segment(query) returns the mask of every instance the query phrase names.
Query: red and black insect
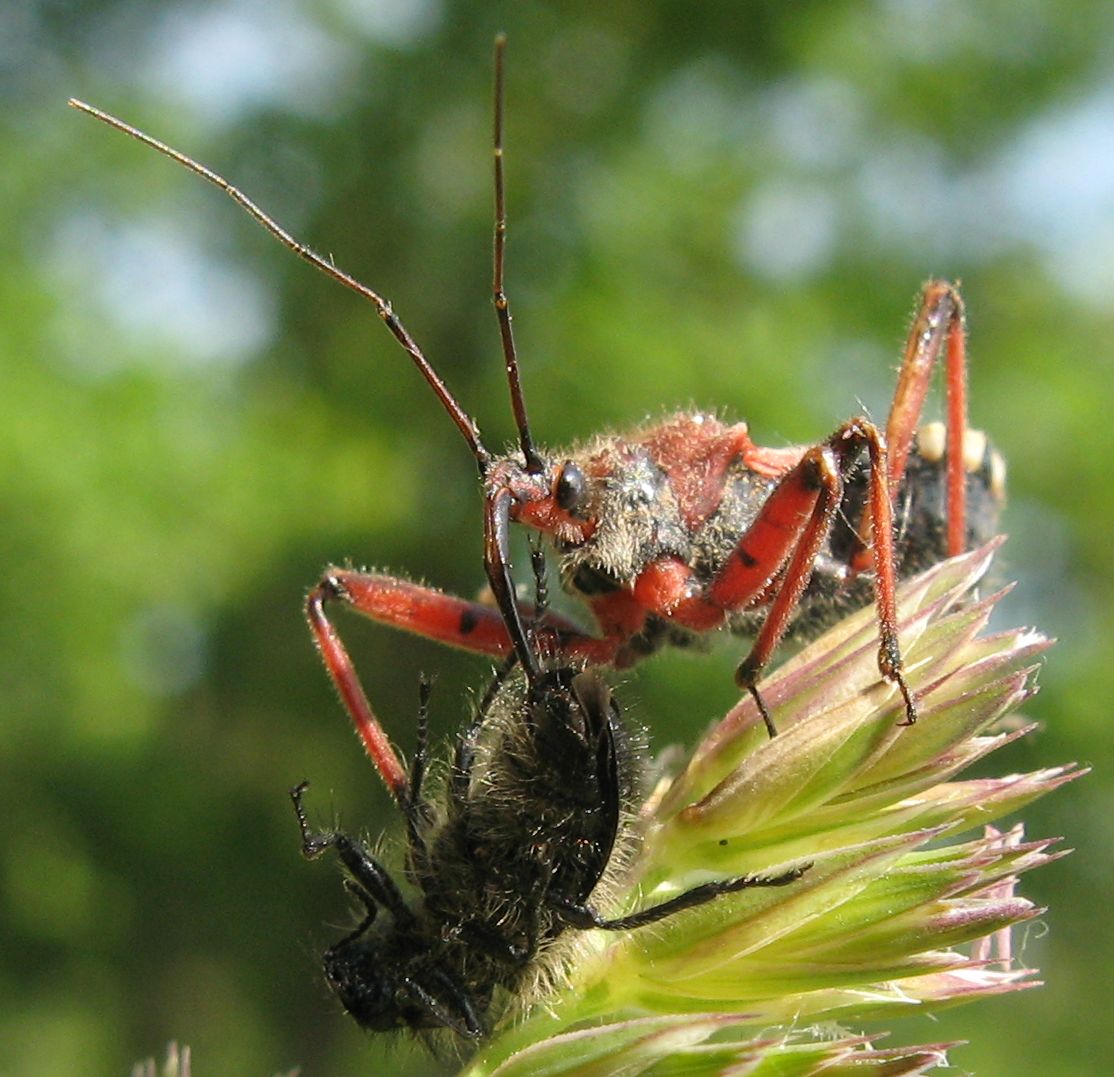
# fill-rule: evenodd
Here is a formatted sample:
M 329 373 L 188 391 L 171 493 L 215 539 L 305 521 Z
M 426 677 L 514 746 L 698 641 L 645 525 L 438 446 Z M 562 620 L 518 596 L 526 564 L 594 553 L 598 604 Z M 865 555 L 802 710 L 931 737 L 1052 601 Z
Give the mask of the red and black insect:
M 600 902 L 611 903 L 636 851 L 642 758 L 610 689 L 597 671 L 550 665 L 539 650 L 524 673 L 512 657 L 496 675 L 473 719 L 457 739 L 446 781 L 438 799 L 426 798 L 428 682 L 422 682 L 416 750 L 407 775 L 376 720 L 374 737 L 359 729 L 404 816 L 407 837 L 405 879 L 415 894 L 409 899 L 384 866 L 359 841 L 338 830 L 312 832 L 302 805 L 305 781 L 291 792 L 301 830 L 303 854 L 310 860 L 333 848 L 346 871 L 346 886 L 365 911 L 357 926 L 323 953 L 324 975 L 348 1013 L 362 1026 L 372 1031 L 447 1029 L 470 1040 L 484 1035 L 508 1001 L 553 981 L 573 957 L 575 932 L 584 930 L 631 931 L 746 888 L 786 886 L 800 878 L 811 865 L 805 864 L 768 875 L 745 875 L 701 884 L 660 903 L 611 919 L 598 912 Z M 545 563 L 538 557 L 534 565 L 540 593 Z M 392 767 L 380 763 L 384 749 L 393 757 Z
M 496 455 L 483 444 L 476 421 L 459 404 L 384 298 L 295 239 L 225 179 L 165 144 L 88 105 L 70 103 L 156 149 L 218 186 L 293 252 L 369 301 L 421 373 L 464 438 L 479 468 L 484 500 L 484 563 L 495 606 L 472 602 L 396 577 L 330 567 L 310 597 L 311 623 L 333 680 L 359 724 L 364 705 L 354 671 L 338 659 L 322 600 L 336 598 L 369 618 L 492 657 L 514 653 L 531 676 L 538 672 L 514 591 L 508 525 L 519 522 L 549 537 L 559 560 L 561 583 L 588 603 L 600 632 L 597 636 L 552 613 L 536 628 L 566 660 L 624 667 L 665 643 L 686 642 L 715 628 L 737 629 L 753 636 L 753 645 L 737 670 L 737 682 L 754 696 L 772 736 L 774 727 L 756 686 L 782 638 L 804 634 L 832 621 L 842 608 L 874 599 L 878 608 L 880 672 L 903 694 L 907 725 L 916 721 L 916 697 L 906 682 L 898 639 L 894 582 L 908 567 L 956 554 L 992 533 L 1004 482 L 1000 460 L 967 425 L 964 307 L 956 287 L 941 280 L 926 284 L 910 331 L 885 432 L 865 417 L 853 417 L 816 445 L 769 448 L 754 443 L 745 423 L 726 424 L 708 413 L 678 413 L 626 435 L 604 437 L 568 451 L 546 452 L 536 446 L 527 417 L 504 281 L 506 222 L 503 173 L 503 39 L 496 49 L 494 299 L 518 440 L 514 450 Z M 918 448 L 917 428 L 933 372 L 941 355 L 946 355 L 947 416 L 945 445 L 936 456 Z M 966 510 L 969 491 L 980 500 L 972 531 Z M 944 504 L 927 510 L 927 498 L 941 490 Z

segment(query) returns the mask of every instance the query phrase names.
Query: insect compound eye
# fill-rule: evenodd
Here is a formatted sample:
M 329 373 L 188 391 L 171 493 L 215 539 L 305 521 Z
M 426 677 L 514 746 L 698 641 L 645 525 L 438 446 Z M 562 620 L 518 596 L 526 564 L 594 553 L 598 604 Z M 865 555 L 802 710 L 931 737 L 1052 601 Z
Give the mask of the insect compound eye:
M 554 498 L 560 508 L 572 515 L 579 515 L 585 507 L 588 490 L 587 478 L 581 468 L 571 460 L 562 465 L 554 487 Z

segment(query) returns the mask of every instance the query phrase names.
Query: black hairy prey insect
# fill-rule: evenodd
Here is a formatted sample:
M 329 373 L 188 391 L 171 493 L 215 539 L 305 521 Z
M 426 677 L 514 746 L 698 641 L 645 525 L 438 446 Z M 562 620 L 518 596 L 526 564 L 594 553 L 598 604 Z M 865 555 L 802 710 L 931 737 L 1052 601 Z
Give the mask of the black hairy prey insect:
M 803 875 L 806 865 L 771 876 L 749 875 L 703 884 L 661 903 L 612 919 L 600 913 L 593 900 L 633 856 L 634 763 L 618 706 L 599 674 L 565 668 L 543 672 L 533 684 L 520 677 L 496 690 L 487 707 L 459 738 L 440 805 L 424 795 L 425 744 L 421 734 L 402 811 L 408 840 L 404 876 L 417 895 L 412 899 L 361 842 L 341 831 L 312 832 L 302 806 L 305 782 L 292 791 L 307 858 L 334 848 L 347 873 L 346 887 L 364 909 L 358 925 L 322 955 L 326 978 L 348 1013 L 368 1030 L 447 1028 L 468 1039 L 486 1033 L 496 992 L 515 994 L 528 980 L 545 981 L 561 958 L 554 946 L 567 932 L 594 929 L 628 932 L 725 895 L 754 887 L 789 885 Z
M 364 911 L 356 926 L 322 955 L 326 978 L 348 1013 L 367 1030 L 445 1028 L 469 1040 L 485 1035 L 507 1001 L 518 994 L 535 995 L 559 975 L 575 931 L 632 931 L 724 896 L 755 887 L 786 886 L 803 876 L 808 864 L 770 875 L 748 875 L 704 883 L 662 902 L 614 918 L 599 910 L 614 902 L 617 888 L 637 851 L 637 815 L 641 761 L 612 692 L 596 670 L 551 667 L 537 654 L 535 667 L 525 674 L 508 663 L 495 677 L 473 719 L 456 740 L 447 777 L 437 796 L 426 793 L 428 684 L 422 683 L 416 750 L 405 781 L 393 789 L 406 826 L 405 890 L 363 843 L 340 830 L 312 831 L 302 804 L 306 782 L 291 791 L 306 857 L 312 859 L 333 848 L 346 871 L 345 886 Z
M 528 421 L 504 280 L 507 229 L 503 170 L 503 38 L 496 46 L 494 148 L 495 200 L 493 294 L 519 445 L 500 455 L 484 445 L 476 421 L 458 402 L 385 298 L 293 237 L 226 179 L 178 151 L 90 105 L 70 104 L 164 154 L 221 189 L 291 251 L 368 301 L 413 362 L 463 437 L 479 469 L 484 499 L 484 566 L 495 605 L 472 602 L 393 576 L 330 567 L 320 587 L 369 618 L 496 658 L 513 652 L 528 671 L 534 662 L 515 592 L 508 535 L 512 520 L 547 536 L 560 562 L 560 581 L 592 611 L 597 634 L 550 613 L 540 627 L 564 661 L 623 667 L 668 643 L 686 643 L 723 627 L 752 636 L 752 647 L 737 669 L 736 683 L 754 697 L 771 735 L 776 731 L 757 686 L 782 639 L 833 623 L 843 609 L 873 600 L 877 606 L 880 672 L 902 693 L 906 725 L 917 720 L 916 694 L 906 680 L 899 638 L 894 584 L 910 565 L 959 554 L 973 545 L 968 510 L 971 488 L 983 495 L 974 544 L 990 536 L 1004 492 L 1004 468 L 984 437 L 967 427 L 965 312 L 957 286 L 939 279 L 926 283 L 909 333 L 885 429 L 863 416 L 852 417 L 814 445 L 767 447 L 753 441 L 744 422 L 725 423 L 709 412 L 679 412 L 625 434 L 599 437 L 585 445 L 549 453 L 538 448 Z M 946 432 L 937 456 L 919 457 L 920 423 L 927 390 L 940 360 L 946 368 Z M 942 476 L 938 529 L 902 528 L 903 512 L 919 492 L 919 462 L 926 462 Z M 347 701 L 343 672 L 330 665 L 330 672 Z

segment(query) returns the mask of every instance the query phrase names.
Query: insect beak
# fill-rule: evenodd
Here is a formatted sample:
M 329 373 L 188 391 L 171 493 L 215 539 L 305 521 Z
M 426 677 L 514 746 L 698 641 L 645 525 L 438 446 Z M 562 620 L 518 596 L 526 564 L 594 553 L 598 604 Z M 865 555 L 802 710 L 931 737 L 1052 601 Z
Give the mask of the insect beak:
M 511 565 L 509 546 L 510 511 L 513 495 L 509 487 L 502 485 L 488 491 L 485 501 L 484 526 L 484 555 L 485 569 L 492 592 L 505 624 L 516 656 L 530 682 L 534 682 L 540 673 L 538 661 L 528 639 L 515 596 L 515 590 L 510 573 Z

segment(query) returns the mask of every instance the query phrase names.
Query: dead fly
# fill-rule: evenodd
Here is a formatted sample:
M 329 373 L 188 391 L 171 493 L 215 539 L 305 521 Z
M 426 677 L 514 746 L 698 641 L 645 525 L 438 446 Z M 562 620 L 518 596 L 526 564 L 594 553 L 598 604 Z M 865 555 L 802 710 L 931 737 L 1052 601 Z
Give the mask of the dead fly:
M 606 436 L 567 451 L 544 452 L 535 445 L 524 402 L 504 280 L 506 225 L 503 171 L 503 38 L 498 39 L 495 68 L 495 222 L 493 291 L 519 446 L 502 456 L 488 450 L 471 415 L 459 404 L 384 298 L 295 239 L 225 179 L 172 148 L 90 106 L 73 100 L 73 105 L 150 146 L 221 188 L 290 250 L 368 300 L 419 370 L 468 444 L 479 469 L 484 495 L 484 562 L 495 608 L 389 576 L 330 567 L 318 590 L 379 621 L 479 653 L 500 657 L 513 652 L 535 684 L 541 674 L 527 640 L 511 574 L 509 523 L 520 522 L 549 537 L 560 561 L 561 582 L 590 606 L 600 633 L 595 636 L 552 614 L 544 620 L 551 650 L 572 662 L 626 666 L 665 643 L 683 642 L 725 626 L 752 635 L 755 642 L 736 672 L 739 685 L 753 695 L 772 735 L 775 729 L 756 686 L 782 638 L 830 624 L 846 606 L 876 601 L 880 634 L 879 668 L 903 695 L 907 724 L 916 719 L 916 699 L 905 679 L 896 619 L 895 580 L 907 570 L 960 552 L 992 534 L 1004 486 L 1004 467 L 983 436 L 967 428 L 964 308 L 956 287 L 942 280 L 927 283 L 909 335 L 885 432 L 864 417 L 853 417 L 816 445 L 769 448 L 752 442 L 745 423 L 725 424 L 709 413 L 678 413 L 625 435 Z M 932 435 L 931 450 L 918 426 L 934 367 L 946 353 L 947 436 Z M 939 506 L 926 510 L 923 494 L 940 492 Z M 980 501 L 971 525 L 967 505 L 969 494 Z M 928 521 L 928 526 L 900 526 L 912 517 Z M 319 640 L 333 631 L 322 619 Z
M 512 658 L 497 675 L 468 727 L 458 736 L 443 789 L 436 798 L 426 794 L 428 683 L 422 687 L 416 752 L 406 773 L 369 706 L 365 709 L 374 727 L 358 729 L 400 808 L 406 826 L 405 878 L 411 898 L 361 842 L 338 830 L 312 831 L 302 805 L 306 782 L 291 791 L 307 858 L 334 849 L 346 870 L 346 886 L 364 911 L 357 926 L 323 954 L 325 976 L 347 1011 L 365 1029 L 448 1029 L 470 1040 L 486 1033 L 509 997 L 534 995 L 558 978 L 576 931 L 631 931 L 747 888 L 789 885 L 803 875 L 809 864 L 767 875 L 748 875 L 705 883 L 657 904 L 612 919 L 598 909 L 612 903 L 637 850 L 640 761 L 612 692 L 596 671 L 551 666 L 537 653 L 525 673 Z

